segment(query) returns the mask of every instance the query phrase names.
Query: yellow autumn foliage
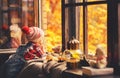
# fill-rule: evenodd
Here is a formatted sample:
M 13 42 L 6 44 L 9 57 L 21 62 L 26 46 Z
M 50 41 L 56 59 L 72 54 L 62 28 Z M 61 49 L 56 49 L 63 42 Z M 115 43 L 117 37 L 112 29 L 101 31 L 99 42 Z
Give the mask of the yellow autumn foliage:
M 96 5 L 88 6 L 88 20 L 87 18 L 88 22 L 87 21 L 88 25 L 88 51 L 89 53 L 93 53 L 94 55 L 95 51 L 97 45 L 101 45 L 106 48 L 107 48 L 107 12 L 106 8 L 107 10 L 107 5 L 105 4 L 101 4 L 103 5 Z M 61 0 L 46 0 L 46 5 L 45 3 L 47 10 L 46 8 L 47 14 L 47 22 L 46 39 L 46 45 L 47 51 L 52 52 L 52 48 L 58 45 L 61 45 L 62 43 L 61 22 Z M 81 19 L 80 22 L 80 49 L 83 49 L 83 22 L 82 20 L 84 19 L 79 18 Z M 83 15 L 81 12 L 80 16 L 82 17 Z M 88 0 L 91 1 L 93 0 Z

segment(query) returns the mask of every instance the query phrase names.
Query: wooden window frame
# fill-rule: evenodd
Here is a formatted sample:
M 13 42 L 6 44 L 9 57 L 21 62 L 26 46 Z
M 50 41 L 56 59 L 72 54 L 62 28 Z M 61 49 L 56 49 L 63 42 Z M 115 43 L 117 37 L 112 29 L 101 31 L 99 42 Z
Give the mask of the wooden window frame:
M 108 55 L 107 53 L 108 57 L 108 66 L 113 67 L 118 70 L 120 71 L 120 69 L 117 68 L 120 68 L 119 62 L 120 60 L 120 37 L 119 39 L 120 33 L 120 27 L 118 25 L 118 3 L 119 3 L 120 3 L 120 1 L 118 2 L 119 1 L 117 0 L 108 0 L 104 1 L 86 2 L 85 3 L 84 5 L 89 4 L 87 5 L 95 4 L 104 3 L 102 4 L 107 3 L 107 10 L 108 8 L 107 15 L 108 13 L 107 20 L 107 45 L 108 53 L 107 51 Z M 80 35 L 72 32 L 77 32 L 75 31 L 78 29 L 77 26 L 72 26 L 72 27 L 67 24 L 66 25 L 66 20 L 71 20 L 71 21 L 67 22 L 70 24 L 71 24 L 71 22 L 75 25 L 76 20 L 74 21 L 72 21 L 74 19 L 72 17 L 72 20 L 70 18 L 71 13 L 70 15 L 68 11 L 69 16 L 68 14 L 69 19 L 65 18 L 66 13 L 65 10 L 68 7 L 73 7 L 83 5 L 83 3 L 79 2 L 80 3 L 75 3 L 74 1 L 76 0 L 71 0 L 74 2 L 72 3 L 74 4 L 69 4 L 67 3 L 66 5 L 65 0 L 62 0 L 62 44 L 63 46 L 62 45 L 63 52 L 67 47 L 67 42 L 71 37 L 70 33 L 71 34 L 75 34 L 73 35 L 78 36 Z M 83 22 L 84 28 L 85 29 L 88 26 L 85 23 L 85 21 Z M 83 16 L 84 20 L 86 20 L 86 19 L 85 15 L 84 15 Z M 83 13 L 84 14 L 86 14 L 84 12 L 87 10 L 83 10 Z M 86 42 L 88 41 L 84 40 L 84 43 L 85 44 L 86 44 Z M 85 50 L 83 51 L 86 51 L 87 47 L 83 49 Z M 74 11 L 73 13 L 72 11 L 72 16 L 73 14 L 75 15 Z M 84 33 L 85 35 L 86 33 L 86 32 L 84 29 Z M 85 40 L 86 36 L 84 36 L 84 38 Z M 72 31 L 71 33 L 70 31 L 71 29 Z M 84 3 L 85 0 L 83 0 Z M 84 6 L 83 8 L 85 8 Z M 72 28 L 73 27 L 75 28 Z M 85 46 L 87 45 L 84 45 Z

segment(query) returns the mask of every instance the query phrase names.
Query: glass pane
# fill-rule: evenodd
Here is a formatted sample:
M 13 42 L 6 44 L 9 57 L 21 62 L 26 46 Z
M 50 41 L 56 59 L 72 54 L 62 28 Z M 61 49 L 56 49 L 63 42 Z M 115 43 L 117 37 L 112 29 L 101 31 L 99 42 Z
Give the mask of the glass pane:
M 65 4 L 69 4 L 68 3 L 70 4 L 71 2 L 80 3 L 84 1 L 82 0 L 65 0 Z M 108 1 L 106 0 L 85 0 L 85 2 L 89 2 L 100 1 Z
M 3 16 L 3 25 L 8 25 L 8 13 L 4 13 Z
M 95 51 L 98 46 L 100 46 L 104 48 L 107 53 L 107 5 L 106 4 L 102 4 L 100 5 L 94 5 L 88 6 L 87 10 L 88 8 L 88 19 L 87 17 L 88 21 L 88 54 L 95 54 Z
M 83 0 L 75 0 L 76 3 L 83 2 Z
M 38 26 L 34 24 L 36 23 L 34 22 L 38 22 L 38 20 L 35 20 L 35 12 L 39 11 L 38 10 L 37 8 L 34 8 L 34 0 L 2 0 L 1 7 L 2 8 L 1 17 L 2 19 L 0 21 L 1 22 L 0 27 L 0 49 L 16 48 L 20 46 L 18 45 L 24 44 L 26 42 L 25 39 L 25 38 L 21 31 L 21 27 L 25 25 L 30 26 Z M 37 0 L 36 1 L 37 3 Z
M 65 4 L 67 4 L 69 0 L 65 0 Z
M 8 3 L 7 0 L 3 0 L 2 4 L 3 8 L 3 10 L 7 10 L 9 8 L 7 7 Z
M 8 23 L 8 13 L 4 13 L 3 15 L 2 13 L 2 19 L 1 17 L 2 21 L 2 26 L 0 28 L 0 49 L 9 48 L 8 45 L 6 45 L 8 41 L 9 43 L 9 35 L 8 26 L 9 28 Z
M 2 9 L 2 14 L 1 12 L 2 16 L 2 19 L 0 21 L 2 21 L 1 26 L 2 32 L 1 33 L 3 34 L 0 34 L 0 48 L 3 49 L 12 48 L 16 48 L 21 44 L 21 40 L 20 37 L 21 39 L 20 33 L 18 34 L 19 31 L 16 31 L 16 28 L 12 28 L 11 30 L 11 28 L 13 25 L 18 27 L 20 30 L 19 26 L 20 20 L 19 22 L 20 17 L 19 13 L 20 14 L 19 10 L 20 11 L 19 5 L 19 1 L 11 0 L 7 1 L 9 0 L 2 0 L 2 2 L 3 2 L 1 7 Z M 13 41 L 13 31 L 14 33 L 14 37 L 17 36 L 17 37 L 14 41 L 16 42 L 13 43 L 12 39 Z M 16 46 L 13 47 L 14 43 Z M 19 39 L 17 39 L 18 37 L 19 35 Z M 13 29 L 15 30 L 12 30 Z
M 87 0 L 87 2 L 98 1 L 107 1 L 105 0 Z
M 22 18 L 23 16 L 22 23 L 23 25 L 34 26 L 36 25 L 33 23 L 35 23 L 34 10 L 34 1 L 33 0 L 27 1 L 29 0 L 24 1 L 26 0 L 22 1 Z
M 83 41 L 84 43 L 83 38 L 83 7 L 79 7 L 80 9 L 80 29 L 79 34 L 80 32 L 80 39 L 79 37 L 80 41 L 79 39 L 80 43 L 80 49 L 83 53 L 84 49 L 83 51 Z
M 62 36 L 61 32 L 62 34 L 61 29 L 61 0 L 44 0 L 47 2 L 42 6 L 47 6 L 44 8 L 48 8 L 46 9 L 47 15 L 47 17 L 44 17 L 46 19 L 47 18 L 47 20 L 42 20 L 44 21 L 42 22 L 47 21 L 47 29 L 45 31 L 45 41 L 46 45 L 45 43 L 47 51 L 51 52 L 53 47 L 57 46 L 61 46 L 62 41 L 62 37 L 61 34 Z
M 71 1 L 76 3 L 83 2 L 83 0 L 65 0 L 65 4 L 67 4 L 71 2 Z

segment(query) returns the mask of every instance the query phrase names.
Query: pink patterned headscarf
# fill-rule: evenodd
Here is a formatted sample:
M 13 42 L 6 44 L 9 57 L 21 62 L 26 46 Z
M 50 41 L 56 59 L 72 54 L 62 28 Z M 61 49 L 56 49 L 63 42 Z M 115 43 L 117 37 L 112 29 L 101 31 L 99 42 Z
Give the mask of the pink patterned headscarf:
M 37 27 L 33 27 L 23 26 L 22 29 L 22 31 L 26 34 L 27 38 L 29 41 L 33 41 L 40 38 L 44 36 L 44 34 L 43 30 Z

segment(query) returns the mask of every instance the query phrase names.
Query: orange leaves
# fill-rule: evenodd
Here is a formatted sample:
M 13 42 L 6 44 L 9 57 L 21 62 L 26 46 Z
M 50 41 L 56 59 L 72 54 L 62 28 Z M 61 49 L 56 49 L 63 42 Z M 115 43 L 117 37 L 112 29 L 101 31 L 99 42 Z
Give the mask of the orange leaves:
M 103 5 L 94 5 L 88 6 L 88 13 L 87 17 L 88 16 L 87 20 L 88 20 L 88 48 L 89 53 L 93 53 L 94 55 L 95 51 L 95 50 L 97 46 L 97 45 L 101 45 L 106 48 L 107 48 L 107 5 L 105 4 L 101 4 Z M 50 51 L 51 52 L 53 47 L 58 46 L 56 45 L 61 45 L 62 38 L 61 34 L 62 36 L 61 23 L 61 0 L 46 0 L 47 14 L 47 22 L 46 39 L 46 45 L 47 51 Z M 81 19 L 80 24 L 80 49 L 84 48 L 83 47 L 83 19 L 79 18 Z M 81 12 L 80 17 L 84 16 L 83 15 Z
M 88 52 L 91 53 L 91 51 L 94 55 L 95 52 L 95 48 L 96 50 L 97 45 L 102 45 L 106 50 L 107 48 L 107 8 L 106 4 L 101 4 L 103 5 L 99 5 L 89 6 L 88 9 Z
M 46 6 L 48 10 L 47 11 L 47 30 L 45 31 L 46 35 L 46 39 L 45 37 L 46 41 L 46 47 L 47 51 L 52 52 L 52 48 L 58 45 L 61 45 L 62 36 L 60 35 L 62 35 L 61 32 L 62 31 L 61 28 L 61 0 L 46 0 L 47 5 Z

